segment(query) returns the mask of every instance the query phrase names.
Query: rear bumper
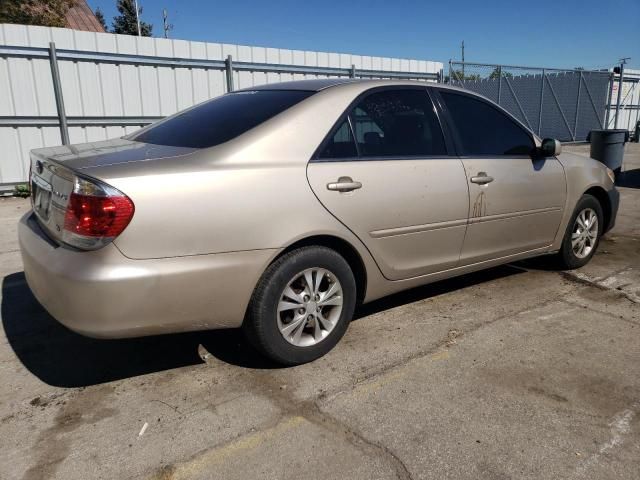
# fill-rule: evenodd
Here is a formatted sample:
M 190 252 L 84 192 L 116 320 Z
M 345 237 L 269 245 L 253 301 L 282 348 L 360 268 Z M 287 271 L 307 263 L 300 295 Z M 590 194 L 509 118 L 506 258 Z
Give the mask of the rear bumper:
M 67 327 L 84 335 L 101 338 L 121 338 L 183 331 L 237 327 L 241 325 L 245 311 L 255 284 L 277 250 L 263 250 L 144 260 L 132 260 L 126 257 L 112 244 L 93 252 L 81 252 L 53 244 L 42 231 L 32 214 L 28 213 L 20 221 L 18 233 L 26 279 L 36 298 L 51 315 Z
M 608 223 L 605 228 L 603 233 L 611 230 L 615 225 L 616 220 L 619 207 L 620 199 L 620 194 L 618 190 L 614 187 L 607 192 L 608 197 L 611 211 L 610 212 L 610 218 Z

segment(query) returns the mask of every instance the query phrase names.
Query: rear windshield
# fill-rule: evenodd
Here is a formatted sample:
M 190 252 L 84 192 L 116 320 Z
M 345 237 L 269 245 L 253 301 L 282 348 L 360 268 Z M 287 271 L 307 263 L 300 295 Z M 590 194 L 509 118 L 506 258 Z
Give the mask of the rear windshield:
M 257 90 L 232 93 L 213 99 L 172 117 L 130 138 L 133 140 L 153 144 L 181 147 L 202 148 L 211 147 L 228 141 L 251 129 L 312 95 L 315 92 L 291 90 Z

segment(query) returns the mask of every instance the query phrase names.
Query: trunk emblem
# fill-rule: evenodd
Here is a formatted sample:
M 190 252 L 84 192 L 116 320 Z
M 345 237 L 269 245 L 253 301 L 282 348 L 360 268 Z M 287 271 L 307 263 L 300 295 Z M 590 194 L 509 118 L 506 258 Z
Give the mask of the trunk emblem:
M 55 190 L 51 192 L 57 197 L 64 201 L 66 201 L 68 198 L 68 196 Z

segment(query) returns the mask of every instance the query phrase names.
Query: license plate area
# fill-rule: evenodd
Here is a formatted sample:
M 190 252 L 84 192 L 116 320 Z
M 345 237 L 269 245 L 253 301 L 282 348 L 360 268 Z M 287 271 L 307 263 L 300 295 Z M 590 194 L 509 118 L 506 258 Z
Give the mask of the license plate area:
M 32 195 L 33 203 L 32 207 L 38 217 L 47 222 L 49 219 L 51 211 L 52 191 L 52 186 L 47 181 L 35 174 L 32 174 L 31 183 Z

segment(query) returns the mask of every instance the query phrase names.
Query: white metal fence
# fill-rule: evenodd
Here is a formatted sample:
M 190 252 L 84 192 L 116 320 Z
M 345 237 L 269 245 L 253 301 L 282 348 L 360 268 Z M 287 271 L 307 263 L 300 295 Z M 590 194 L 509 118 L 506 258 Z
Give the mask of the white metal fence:
M 61 121 L 67 120 L 69 143 L 89 142 L 120 136 L 153 121 L 232 89 L 297 79 L 343 76 L 378 78 L 410 78 L 433 82 L 441 78 L 443 64 L 439 62 L 210 43 L 87 32 L 46 27 L 0 24 L 0 187 L 26 181 L 28 174 L 28 153 L 30 149 L 63 144 Z M 51 59 L 51 41 L 58 61 Z M 56 100 L 63 100 L 64 108 L 60 112 Z M 56 79 L 54 64 L 59 72 Z M 56 96 L 56 83 L 60 94 Z
M 626 129 L 633 133 L 637 123 L 640 119 L 640 70 L 625 69 L 623 73 L 622 92 L 620 99 L 620 110 L 616 116 L 617 109 L 619 84 L 619 75 L 616 74 L 612 84 L 607 122 L 607 128 L 615 128 Z

